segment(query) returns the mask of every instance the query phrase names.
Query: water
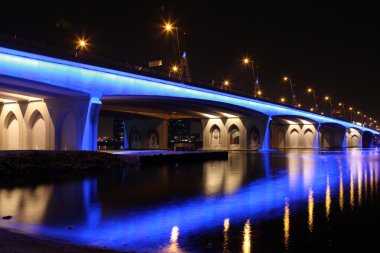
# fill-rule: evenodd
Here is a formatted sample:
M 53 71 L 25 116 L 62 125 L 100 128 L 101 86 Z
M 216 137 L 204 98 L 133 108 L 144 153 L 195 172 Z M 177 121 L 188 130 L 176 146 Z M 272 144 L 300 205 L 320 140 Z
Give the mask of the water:
M 321 251 L 343 252 L 372 247 L 379 250 L 377 243 L 380 205 L 378 191 L 380 155 L 377 149 L 326 151 L 294 150 L 283 152 L 250 153 L 246 152 L 231 152 L 228 161 L 211 161 L 195 164 L 163 165 L 130 169 L 116 175 L 110 174 L 84 180 L 9 189 L 0 188 L 0 216 L 13 215 L 11 221 L 0 220 L 0 226 L 20 230 L 25 233 L 45 236 L 76 243 L 109 247 L 126 251 L 149 252 L 289 252 Z

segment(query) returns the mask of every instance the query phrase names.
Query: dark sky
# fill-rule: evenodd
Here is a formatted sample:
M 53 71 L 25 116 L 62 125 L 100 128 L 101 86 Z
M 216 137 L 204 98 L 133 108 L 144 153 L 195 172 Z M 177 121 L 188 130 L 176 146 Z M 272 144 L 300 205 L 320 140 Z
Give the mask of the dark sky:
M 124 1 L 117 2 L 108 1 L 84 3 L 80 2 L 74 4 L 64 1 L 51 1 L 47 4 L 35 0 L 28 3 L 1 4 L 0 33 L 15 33 L 31 38 L 68 47 L 75 47 L 76 36 L 85 35 L 91 44 L 90 51 L 146 66 L 147 61 L 161 59 L 169 66 L 175 55 L 175 38 L 162 32 L 161 24 L 168 19 L 175 21 L 181 32 L 186 32 L 186 40 L 180 35 L 181 45 L 185 41 L 192 77 L 207 80 L 222 81 L 225 77 L 230 78 L 235 88 L 252 89 L 251 72 L 240 63 L 244 55 L 251 55 L 258 64 L 262 88 L 268 97 L 275 98 L 290 94 L 290 87 L 281 81 L 282 75 L 290 75 L 296 86 L 296 94 L 301 103 L 311 105 L 311 98 L 305 92 L 307 86 L 311 85 L 316 88 L 318 97 L 328 94 L 333 97 L 333 102 L 343 101 L 347 106 L 353 106 L 372 116 L 380 116 L 380 109 L 377 105 L 379 75 L 380 17 L 377 6 L 358 3 L 334 6 L 319 4 L 268 4 L 262 6 L 250 0 L 250 4 L 234 1 L 217 2 L 207 1 Z

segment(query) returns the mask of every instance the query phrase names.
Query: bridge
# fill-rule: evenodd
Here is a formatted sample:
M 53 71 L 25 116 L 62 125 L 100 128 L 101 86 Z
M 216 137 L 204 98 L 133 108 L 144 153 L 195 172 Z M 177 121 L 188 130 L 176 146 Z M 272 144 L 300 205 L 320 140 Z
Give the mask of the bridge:
M 168 119 L 191 118 L 200 119 L 202 124 L 203 149 L 249 149 L 294 148 L 369 147 L 377 142 L 379 132 L 373 129 L 341 120 L 274 103 L 217 90 L 150 76 L 132 73 L 121 70 L 91 65 L 75 61 L 66 60 L 0 46 L 0 150 L 97 150 L 98 123 L 100 113 L 124 117 L 126 146 L 133 148 L 164 149 L 168 147 Z

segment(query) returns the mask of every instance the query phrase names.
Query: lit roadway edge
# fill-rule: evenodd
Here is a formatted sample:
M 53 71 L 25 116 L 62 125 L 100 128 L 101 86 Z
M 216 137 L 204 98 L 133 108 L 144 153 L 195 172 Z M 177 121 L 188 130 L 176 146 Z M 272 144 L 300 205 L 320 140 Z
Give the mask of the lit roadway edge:
M 95 66 L 59 59 L 1 47 L 0 48 L 0 75 L 10 76 L 30 80 L 55 86 L 88 93 L 91 97 L 91 101 L 101 103 L 100 100 L 103 96 L 124 96 L 122 95 L 159 96 L 199 99 L 212 101 L 235 105 L 257 111 L 270 116 L 278 116 L 293 115 L 311 119 L 321 123 L 336 123 L 348 128 L 354 128 L 371 132 L 376 135 L 380 133 L 372 129 L 336 119 L 284 106 L 221 92 L 206 89 L 159 79 L 129 73 Z

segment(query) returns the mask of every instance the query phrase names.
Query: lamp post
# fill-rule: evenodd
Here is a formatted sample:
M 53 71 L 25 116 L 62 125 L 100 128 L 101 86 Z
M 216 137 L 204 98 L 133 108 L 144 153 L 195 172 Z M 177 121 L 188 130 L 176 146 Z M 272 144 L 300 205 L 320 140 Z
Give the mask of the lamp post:
M 343 119 L 346 119 L 345 111 L 345 107 L 343 103 L 341 102 L 339 102 L 338 105 L 340 107 L 342 107 L 343 111 Z
M 333 109 L 332 98 L 329 96 L 325 96 L 325 100 L 330 102 L 330 108 L 331 106 L 330 110 L 331 109 L 330 113 L 331 117 L 334 117 Z
M 283 77 L 284 82 L 285 81 L 288 81 L 289 80 L 291 90 L 292 104 L 293 106 L 297 107 L 297 105 L 296 94 L 295 96 L 292 80 L 288 77 L 287 76 Z
M 178 27 L 173 25 L 173 24 L 169 22 L 167 23 L 166 23 L 164 27 L 165 27 L 165 31 L 170 32 L 172 32 L 174 30 L 176 34 L 177 49 L 178 55 L 178 62 L 179 62 L 181 57 L 180 54 L 180 47 L 178 31 Z
M 255 81 L 255 72 L 254 67 L 255 69 L 254 62 L 254 61 L 247 57 L 246 57 L 241 61 L 246 65 L 250 65 L 252 72 L 252 76 L 254 85 L 254 89 L 253 94 L 254 92 L 254 97 L 260 97 L 262 93 L 260 89 L 260 87 L 259 83 Z
M 355 112 L 354 113 L 354 108 L 353 107 L 349 107 L 350 114 L 351 118 L 351 122 L 353 122 L 353 116 Z
M 180 64 L 181 60 L 181 54 L 179 38 L 178 31 L 178 27 L 173 25 L 172 23 L 168 22 L 164 24 L 164 30 L 169 33 L 170 33 L 174 30 L 175 31 L 177 48 L 178 57 L 177 59 L 177 63 Z M 178 68 L 178 71 L 175 71 L 178 73 L 180 81 L 182 78 L 182 69 L 180 68 Z
M 364 121 L 363 120 L 363 114 L 359 111 L 357 111 L 357 117 L 358 115 L 357 120 L 359 119 L 359 115 L 361 115 L 360 118 L 361 116 L 361 121 Z M 359 122 L 361 123 L 363 122 Z
M 318 114 L 319 110 L 316 98 L 315 89 L 309 88 L 307 90 L 308 93 L 312 93 L 314 98 L 315 108 L 315 110 Z

